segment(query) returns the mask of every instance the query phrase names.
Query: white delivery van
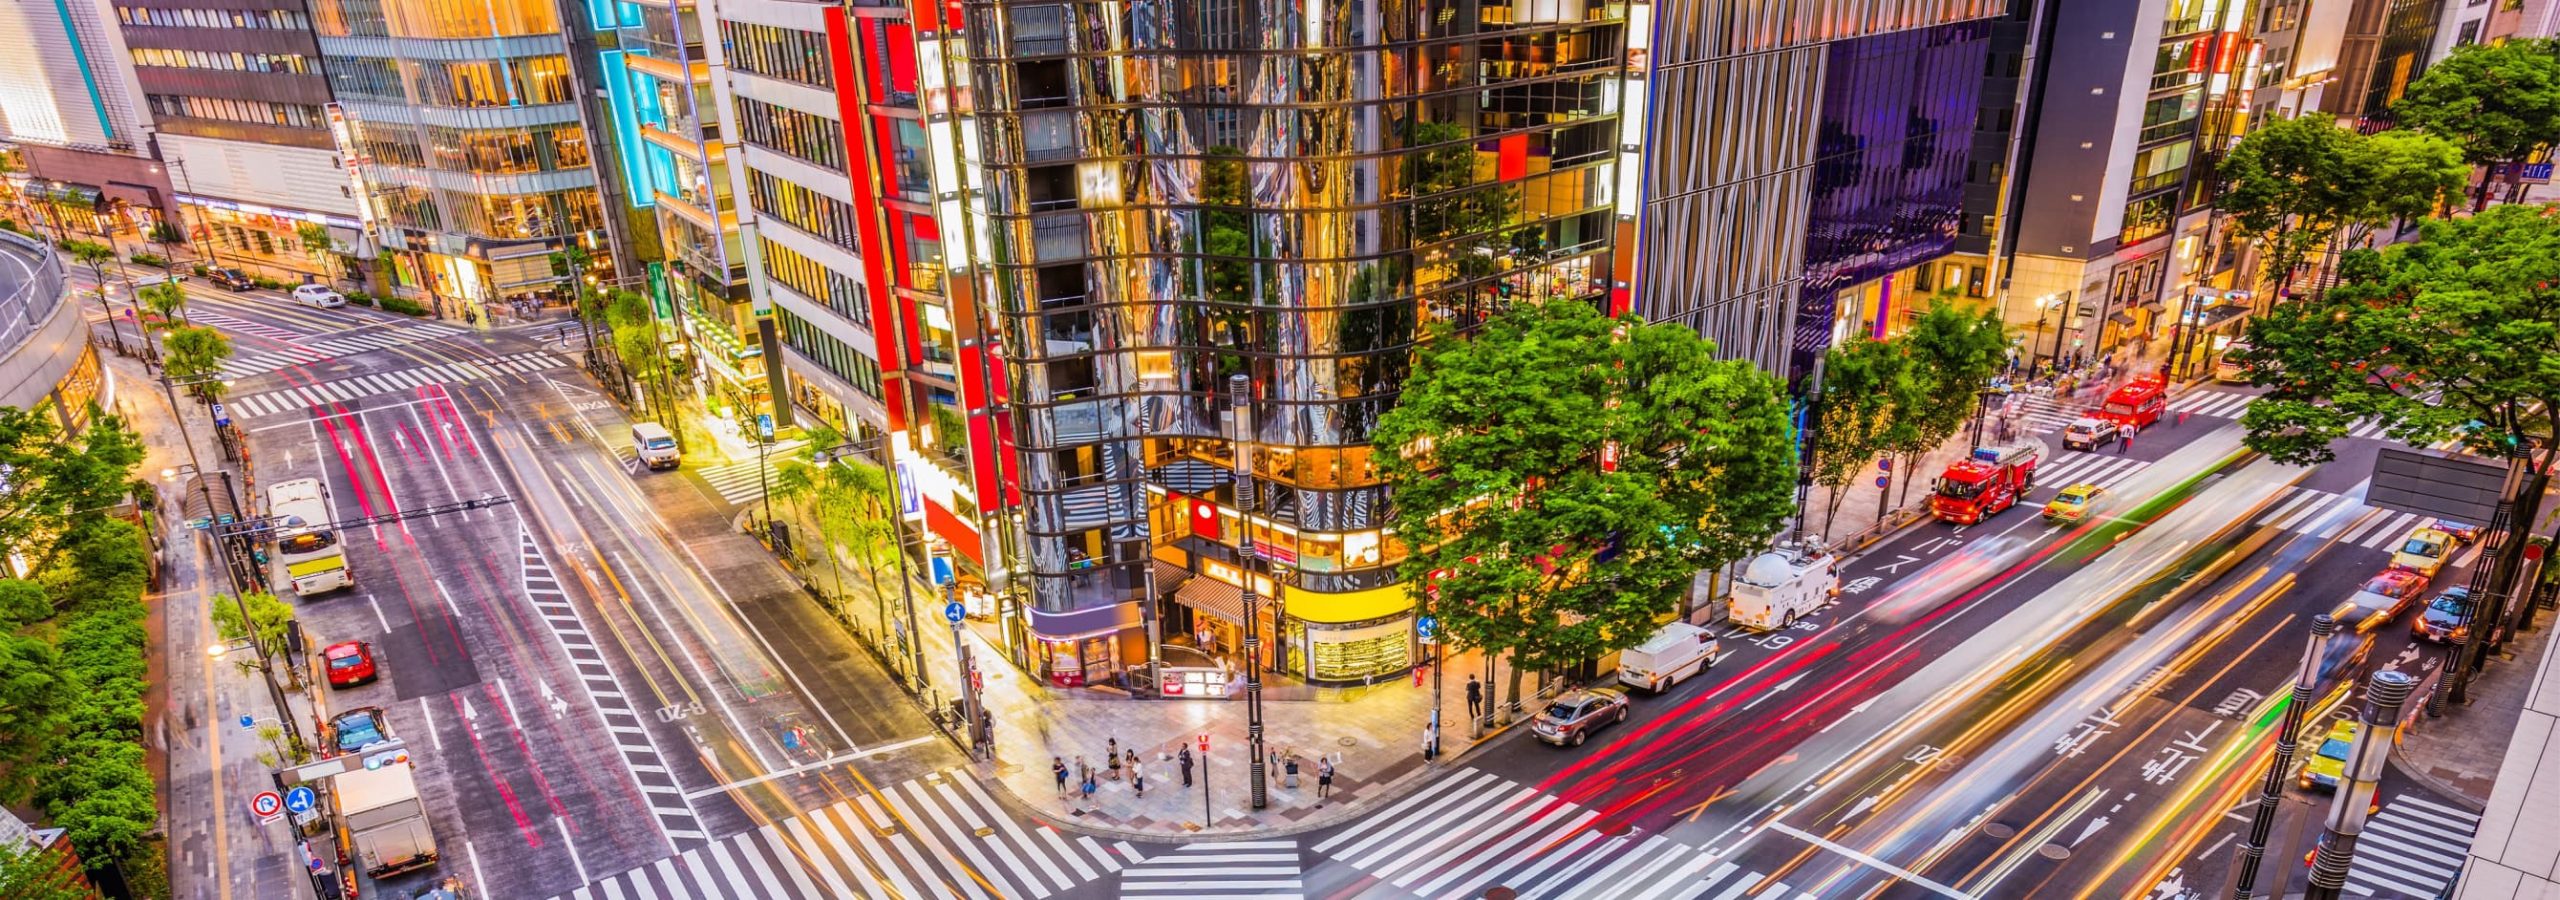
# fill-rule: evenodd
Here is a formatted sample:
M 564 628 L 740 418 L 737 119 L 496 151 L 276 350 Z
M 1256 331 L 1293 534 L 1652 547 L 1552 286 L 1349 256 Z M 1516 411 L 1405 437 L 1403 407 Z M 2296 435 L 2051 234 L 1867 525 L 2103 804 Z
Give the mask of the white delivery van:
M 1754 558 L 1734 585 L 1729 606 L 1731 620 L 1740 627 L 1764 631 L 1790 627 L 1800 618 L 1825 606 L 1838 594 L 1837 557 L 1801 550 L 1775 550 Z
M 651 422 L 635 423 L 631 428 L 632 439 L 639 459 L 651 469 L 672 468 L 680 464 L 680 454 L 674 437 L 668 429 L 659 424 Z
M 1717 637 L 1705 629 L 1683 622 L 1675 621 L 1665 625 L 1645 642 L 1621 652 L 1618 679 L 1622 684 L 1659 693 L 1715 665 L 1722 653 Z

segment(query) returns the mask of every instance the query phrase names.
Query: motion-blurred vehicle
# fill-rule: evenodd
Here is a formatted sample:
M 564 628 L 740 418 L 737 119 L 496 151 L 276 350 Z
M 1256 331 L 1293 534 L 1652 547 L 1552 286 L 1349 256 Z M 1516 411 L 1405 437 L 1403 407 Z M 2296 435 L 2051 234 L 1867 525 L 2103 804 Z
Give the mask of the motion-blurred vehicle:
M 2121 426 L 2113 420 L 2083 415 L 2067 425 L 2062 434 L 2062 442 L 2066 449 L 2093 451 L 2117 439 Z
M 2470 606 L 2470 593 L 2467 587 L 2457 586 L 2445 591 L 2436 597 L 2414 622 L 2412 628 L 2413 638 L 2441 643 L 2449 643 L 2468 637 L 2467 611 Z
M 315 308 L 332 308 L 344 306 L 346 301 L 343 295 L 326 285 L 314 284 L 304 284 L 294 288 L 290 294 L 297 303 Z
M 2391 562 L 2392 567 L 2416 573 L 2425 578 L 2431 579 L 2441 572 L 2449 560 L 2456 540 L 2448 533 L 2429 527 L 2420 527 L 2409 533 L 2400 547 L 2394 552 Z
M 1551 744 L 1579 746 L 1584 743 L 1590 733 L 1605 725 L 1623 722 L 1628 714 L 1628 698 L 1623 692 L 1605 688 L 1571 690 L 1552 701 L 1533 721 L 1532 731 L 1540 740 Z
M 2080 483 L 2065 488 L 2045 505 L 2042 514 L 2046 519 L 2059 522 L 2080 522 L 2104 493 L 2104 489 L 2094 484 Z
M 341 753 L 354 752 L 368 746 L 388 741 L 391 737 L 385 710 L 380 707 L 363 707 L 340 714 L 331 720 L 332 745 Z
M 2342 780 L 2344 767 L 2353 744 L 2357 728 L 2357 723 L 2349 718 L 2333 722 L 2328 732 L 2320 741 L 2298 775 L 2298 782 L 2304 788 L 2334 790 Z
M 2331 613 L 2340 627 L 2358 632 L 2370 631 L 2386 623 L 2412 606 L 2427 587 L 2426 578 L 2416 573 L 2397 569 L 2390 569 L 2373 576 L 2346 600 L 2340 603 Z
M 255 283 L 251 276 L 237 268 L 222 267 L 208 270 L 206 276 L 209 282 L 235 293 L 254 289 Z
M 326 662 L 327 680 L 332 687 L 348 687 L 371 682 L 378 678 L 378 669 L 372 646 L 365 641 L 355 640 L 333 644 L 324 649 L 323 657 Z

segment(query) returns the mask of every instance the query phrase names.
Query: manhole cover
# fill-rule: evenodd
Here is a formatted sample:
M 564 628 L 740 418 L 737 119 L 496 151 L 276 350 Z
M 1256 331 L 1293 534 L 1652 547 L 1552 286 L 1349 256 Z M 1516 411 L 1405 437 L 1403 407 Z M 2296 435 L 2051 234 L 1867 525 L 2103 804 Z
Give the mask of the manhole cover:
M 2070 856 L 2070 849 L 2060 844 L 2046 844 L 2037 851 L 2039 855 L 2052 860 L 2063 860 Z
M 1357 743 L 1355 739 L 1347 736 L 1336 739 L 1339 746 L 1347 747 L 1355 747 Z
M 1985 825 L 1982 829 L 1983 833 L 1996 839 L 2007 839 L 2015 835 L 2016 829 L 2012 826 L 1996 822 Z
M 1485 889 L 1481 896 L 1483 900 L 1514 900 L 1518 894 L 1515 890 L 1506 886 L 1495 886 Z

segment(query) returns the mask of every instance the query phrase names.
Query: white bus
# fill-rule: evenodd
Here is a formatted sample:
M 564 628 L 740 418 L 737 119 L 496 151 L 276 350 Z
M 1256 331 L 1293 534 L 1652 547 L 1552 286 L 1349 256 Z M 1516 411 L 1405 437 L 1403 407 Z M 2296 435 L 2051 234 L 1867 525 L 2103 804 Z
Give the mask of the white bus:
M 278 562 L 284 567 L 292 589 L 297 595 L 307 596 L 354 586 L 334 524 L 327 488 L 320 480 L 307 478 L 282 481 L 268 488 L 268 513 L 274 520 Z

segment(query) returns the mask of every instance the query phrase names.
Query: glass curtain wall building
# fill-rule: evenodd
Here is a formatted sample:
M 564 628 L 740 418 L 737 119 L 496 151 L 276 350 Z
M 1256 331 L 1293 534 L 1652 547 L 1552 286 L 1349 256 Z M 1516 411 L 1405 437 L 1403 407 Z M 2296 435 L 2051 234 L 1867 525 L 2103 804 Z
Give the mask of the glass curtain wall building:
M 1410 373 L 1412 346 L 1429 324 L 1471 325 L 1504 301 L 1605 302 L 1610 290 L 1628 5 L 1574 0 L 1468 4 L 1396 0 L 1261 5 L 1233 0 L 1043 3 L 966 1 L 991 244 L 983 282 L 1003 328 L 1023 502 L 1020 589 L 1029 606 L 1030 666 L 1054 685 L 1099 684 L 1122 676 L 1158 651 L 1167 666 L 1210 668 L 1239 659 L 1240 589 L 1251 578 L 1274 677 L 1336 683 L 1392 675 L 1416 660 L 1412 597 L 1393 575 L 1401 553 L 1381 530 L 1389 502 L 1369 455 L 1369 432 Z M 1247 375 L 1255 510 L 1238 510 L 1226 384 Z M 1150 618 L 1164 646 L 1149 647 Z
M 559 8 L 545 0 L 317 0 L 311 14 L 331 86 L 343 112 L 382 249 L 394 255 L 399 288 L 450 310 L 535 294 L 558 282 L 547 254 L 573 240 L 594 249 L 606 247 L 608 222 L 598 196 L 597 149 L 589 140 Z

